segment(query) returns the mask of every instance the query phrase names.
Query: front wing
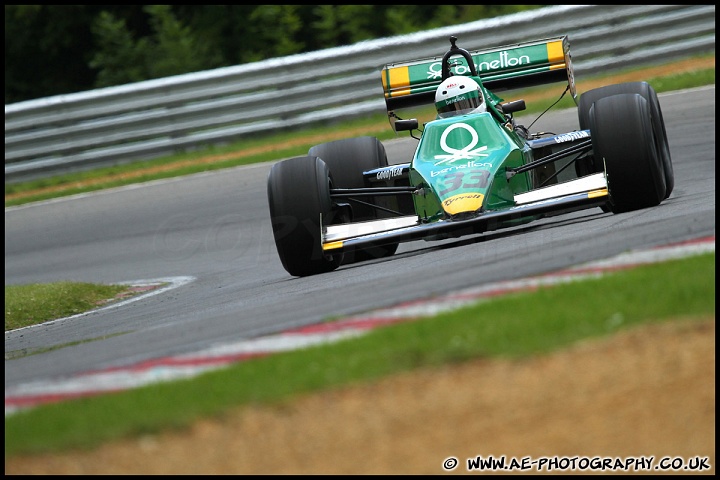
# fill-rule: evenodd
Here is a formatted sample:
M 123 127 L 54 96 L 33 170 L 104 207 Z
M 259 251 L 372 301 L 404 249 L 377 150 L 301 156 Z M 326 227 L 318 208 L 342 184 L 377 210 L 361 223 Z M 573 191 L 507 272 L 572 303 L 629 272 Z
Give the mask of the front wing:
M 535 190 L 515 196 L 515 206 L 503 210 L 483 212 L 472 218 L 461 220 L 442 220 L 430 223 L 422 223 L 421 219 L 414 215 L 395 218 L 336 225 L 322 226 L 322 250 L 329 254 L 339 253 L 352 249 L 359 249 L 423 239 L 455 237 L 486 232 L 500 228 L 509 221 L 551 213 L 563 213 L 600 206 L 608 201 L 607 179 L 605 173 L 598 173 L 575 180 Z

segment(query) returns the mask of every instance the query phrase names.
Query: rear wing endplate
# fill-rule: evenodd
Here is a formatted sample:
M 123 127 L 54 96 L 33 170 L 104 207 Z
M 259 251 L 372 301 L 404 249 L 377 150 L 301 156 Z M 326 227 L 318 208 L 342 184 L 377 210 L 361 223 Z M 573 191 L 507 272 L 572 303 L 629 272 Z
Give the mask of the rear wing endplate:
M 492 49 L 469 51 L 478 74 L 486 88 L 492 92 L 522 88 L 557 82 L 567 82 L 574 101 L 578 102 L 567 36 L 562 36 L 497 47 Z M 382 83 L 388 113 L 400 108 L 428 105 L 434 103 L 434 94 L 442 79 L 442 56 L 413 61 L 387 64 L 382 70 Z M 470 75 L 470 70 L 465 59 L 461 54 L 452 59 L 453 64 L 450 70 L 454 75 Z

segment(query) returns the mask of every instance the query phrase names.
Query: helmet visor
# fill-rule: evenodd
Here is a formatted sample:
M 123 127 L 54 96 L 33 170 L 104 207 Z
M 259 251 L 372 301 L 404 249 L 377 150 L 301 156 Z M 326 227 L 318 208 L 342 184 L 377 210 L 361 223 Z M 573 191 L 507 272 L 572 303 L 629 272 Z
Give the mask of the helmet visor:
M 440 101 L 435 103 L 438 114 L 440 118 L 446 118 L 452 116 L 471 112 L 482 104 L 482 98 L 479 91 L 475 90 Z

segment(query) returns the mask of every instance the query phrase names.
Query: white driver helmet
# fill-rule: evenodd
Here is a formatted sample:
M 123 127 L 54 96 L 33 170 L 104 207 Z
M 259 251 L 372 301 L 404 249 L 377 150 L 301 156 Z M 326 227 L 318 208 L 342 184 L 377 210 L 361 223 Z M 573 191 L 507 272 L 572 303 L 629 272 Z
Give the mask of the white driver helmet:
M 485 112 L 486 108 L 484 100 L 481 92 L 478 83 L 474 80 L 465 76 L 451 76 L 442 82 L 437 89 L 435 96 L 435 104 L 439 118 L 445 118 L 461 114 Z

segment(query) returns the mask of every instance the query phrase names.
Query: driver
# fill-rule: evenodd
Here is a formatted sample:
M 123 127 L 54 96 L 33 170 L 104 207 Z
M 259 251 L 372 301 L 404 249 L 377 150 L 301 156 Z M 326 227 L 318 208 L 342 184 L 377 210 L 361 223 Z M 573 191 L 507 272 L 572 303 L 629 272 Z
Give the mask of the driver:
M 488 111 L 480 87 L 476 81 L 466 76 L 451 76 L 442 82 L 436 90 L 435 99 L 435 106 L 437 110 L 439 118 L 446 118 L 457 115 L 472 113 L 479 113 Z

